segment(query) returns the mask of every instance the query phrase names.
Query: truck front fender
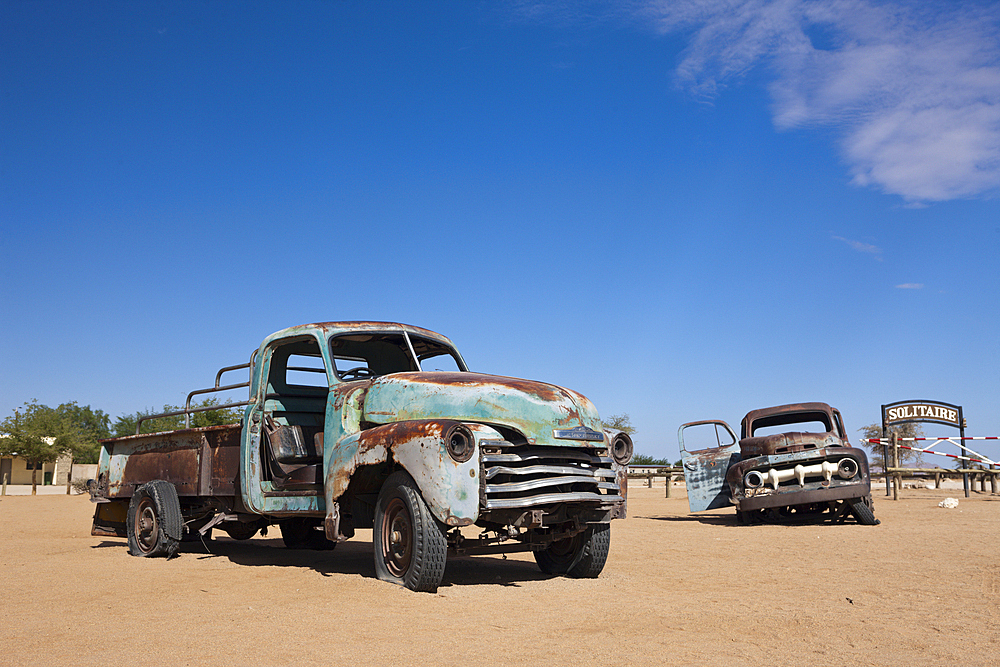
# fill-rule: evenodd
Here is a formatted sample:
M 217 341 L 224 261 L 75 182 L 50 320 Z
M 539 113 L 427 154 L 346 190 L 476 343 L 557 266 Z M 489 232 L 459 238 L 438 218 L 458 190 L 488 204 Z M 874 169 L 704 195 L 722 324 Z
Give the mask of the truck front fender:
M 473 431 L 476 443 L 472 457 L 463 462 L 456 461 L 448 451 L 445 435 L 460 422 L 452 420 L 412 420 L 386 424 L 346 436 L 325 452 L 325 487 L 328 517 L 333 510 L 334 504 L 347 490 L 352 476 L 359 467 L 394 461 L 407 471 L 417 484 L 423 498 L 436 518 L 449 526 L 463 526 L 473 524 L 479 517 L 479 439 L 485 435 L 479 426 Z

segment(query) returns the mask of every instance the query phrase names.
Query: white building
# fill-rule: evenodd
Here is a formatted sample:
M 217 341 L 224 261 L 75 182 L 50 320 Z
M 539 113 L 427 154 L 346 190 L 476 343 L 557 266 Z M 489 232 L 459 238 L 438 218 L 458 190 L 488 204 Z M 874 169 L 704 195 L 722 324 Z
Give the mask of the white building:
M 32 481 L 32 473 L 35 472 L 24 459 L 16 455 L 0 457 L 0 484 L 5 483 L 13 485 L 30 485 Z M 36 480 L 39 485 L 53 484 L 58 485 L 65 485 L 72 468 L 72 455 L 67 453 L 60 456 L 55 462 L 38 465 Z M 51 444 L 55 439 L 45 438 Z

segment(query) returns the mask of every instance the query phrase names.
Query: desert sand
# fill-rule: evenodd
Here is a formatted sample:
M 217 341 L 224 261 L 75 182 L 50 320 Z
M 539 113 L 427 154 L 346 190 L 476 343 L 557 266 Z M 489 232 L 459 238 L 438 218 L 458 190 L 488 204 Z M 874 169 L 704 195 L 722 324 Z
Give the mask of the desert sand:
M 882 525 L 738 526 L 732 509 L 691 516 L 682 488 L 666 500 L 662 484 L 649 490 L 634 483 L 629 495 L 629 519 L 613 522 L 611 555 L 603 574 L 594 581 L 542 576 L 529 555 L 451 558 L 438 594 L 417 594 L 375 579 L 369 530 L 329 553 L 283 549 L 278 529 L 243 543 L 223 537 L 184 546 L 173 560 L 130 558 L 125 541 L 89 535 L 93 505 L 81 494 L 0 497 L 0 665 L 102 664 L 235 665 L 457 665 L 1000 665 L 1000 555 L 997 548 L 1000 496 L 978 493 L 966 500 L 959 490 L 907 489 L 896 503 L 876 491 L 876 513 Z M 960 499 L 956 509 L 942 509 L 937 504 L 948 496 Z

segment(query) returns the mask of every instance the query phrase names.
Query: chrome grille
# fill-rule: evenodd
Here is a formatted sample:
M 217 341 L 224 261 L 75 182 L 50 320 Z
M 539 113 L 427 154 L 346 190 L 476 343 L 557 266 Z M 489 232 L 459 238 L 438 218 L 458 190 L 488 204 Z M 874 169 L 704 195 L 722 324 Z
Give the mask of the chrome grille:
M 611 457 L 597 455 L 591 450 L 565 447 L 542 447 L 531 445 L 515 446 L 506 442 L 492 442 L 481 457 L 484 503 L 486 509 L 526 508 L 568 502 L 581 502 L 608 505 L 622 501 Z

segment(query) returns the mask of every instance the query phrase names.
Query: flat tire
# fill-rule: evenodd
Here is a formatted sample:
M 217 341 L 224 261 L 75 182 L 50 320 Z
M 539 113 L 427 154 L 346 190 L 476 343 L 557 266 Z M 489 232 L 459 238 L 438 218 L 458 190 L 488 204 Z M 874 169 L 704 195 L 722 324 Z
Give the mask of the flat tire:
M 447 543 L 444 529 L 431 513 L 412 478 L 406 472 L 400 471 L 391 475 L 382 486 L 376 506 L 373 536 L 376 574 L 380 580 L 397 584 L 414 591 L 435 592 L 443 578 L 447 554 Z
M 155 480 L 142 485 L 136 489 L 129 503 L 126 525 L 129 551 L 131 555 L 141 557 L 155 557 L 162 556 L 169 559 L 177 555 L 183 532 L 183 521 L 179 500 L 174 485 L 164 480 Z

